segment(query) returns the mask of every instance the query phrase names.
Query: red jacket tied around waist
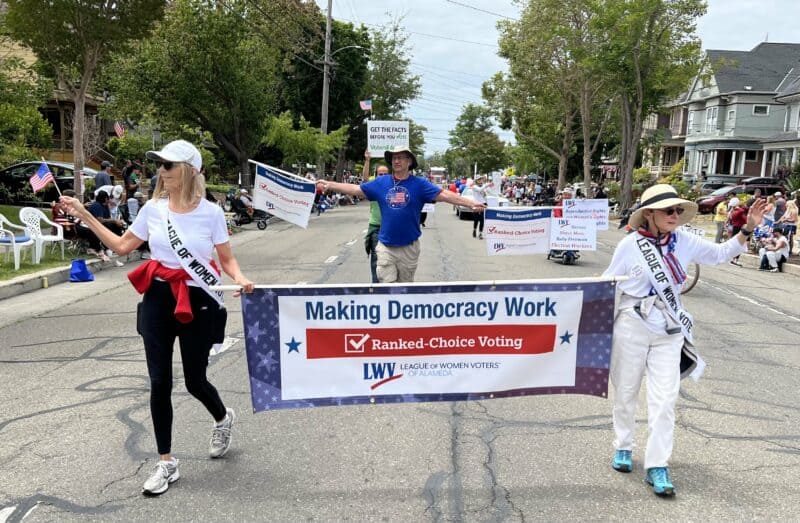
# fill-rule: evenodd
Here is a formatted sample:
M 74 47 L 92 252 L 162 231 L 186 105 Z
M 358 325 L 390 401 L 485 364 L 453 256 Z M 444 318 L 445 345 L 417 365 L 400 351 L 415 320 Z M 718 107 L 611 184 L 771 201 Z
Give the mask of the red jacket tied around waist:
M 181 323 L 190 323 L 193 318 L 187 282 L 192 277 L 181 268 L 173 269 L 166 267 L 159 262 L 151 259 L 129 272 L 127 276 L 138 293 L 144 294 L 150 287 L 154 278 L 158 277 L 169 283 L 173 294 L 176 300 L 176 306 L 174 312 L 176 319 Z M 219 274 L 219 270 L 212 259 L 211 265 Z

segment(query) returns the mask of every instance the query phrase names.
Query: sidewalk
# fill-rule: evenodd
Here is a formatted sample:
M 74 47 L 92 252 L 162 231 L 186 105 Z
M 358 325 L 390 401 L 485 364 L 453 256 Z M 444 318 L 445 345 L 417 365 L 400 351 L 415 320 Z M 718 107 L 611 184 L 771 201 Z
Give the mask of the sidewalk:
M 71 265 L 71 260 L 65 260 L 63 266 L 28 274 L 0 282 L 0 300 L 8 298 L 69 281 Z M 116 268 L 115 260 L 123 261 L 127 267 L 130 264 L 134 265 L 141 260 L 139 251 L 105 262 L 97 258 L 85 259 L 89 271 L 95 274 L 106 269 Z
M 71 260 L 64 260 L 64 267 L 58 267 L 24 275 L 5 281 L 0 281 L 0 300 L 2 300 L 69 281 L 71 265 Z M 132 253 L 106 262 L 96 258 L 86 258 L 87 266 L 93 274 L 109 269 L 116 269 L 115 260 L 119 260 L 125 263 L 126 272 L 134 268 L 141 260 L 139 250 Z M 230 237 L 231 246 L 235 247 L 252 239 L 256 235 L 263 232 L 253 229 L 243 229 Z

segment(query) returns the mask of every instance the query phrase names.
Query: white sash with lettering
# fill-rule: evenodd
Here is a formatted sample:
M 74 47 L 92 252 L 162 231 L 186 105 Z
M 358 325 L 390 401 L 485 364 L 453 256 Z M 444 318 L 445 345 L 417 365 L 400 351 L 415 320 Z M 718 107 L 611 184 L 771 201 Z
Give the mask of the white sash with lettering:
M 185 237 L 180 230 L 176 223 L 172 223 L 169 217 L 168 200 L 158 202 L 159 206 L 166 229 L 168 239 L 184 271 L 189 274 L 193 281 L 219 304 L 220 308 L 225 308 L 222 291 L 212 291 L 209 287 L 222 284 L 221 275 L 209 264 L 205 263 L 202 259 L 196 258 L 188 249 L 180 238 Z
M 695 349 L 692 343 L 693 339 L 693 317 L 682 306 L 680 299 L 680 294 L 673 285 L 671 274 L 666 270 L 661 253 L 651 241 L 637 233 L 636 243 L 640 257 L 651 284 L 664 306 L 662 310 L 667 316 L 668 328 L 670 323 L 677 325 L 680 329 L 685 341 L 682 351 L 681 374 L 683 378 L 688 374 L 697 382 L 705 367 L 705 363 Z

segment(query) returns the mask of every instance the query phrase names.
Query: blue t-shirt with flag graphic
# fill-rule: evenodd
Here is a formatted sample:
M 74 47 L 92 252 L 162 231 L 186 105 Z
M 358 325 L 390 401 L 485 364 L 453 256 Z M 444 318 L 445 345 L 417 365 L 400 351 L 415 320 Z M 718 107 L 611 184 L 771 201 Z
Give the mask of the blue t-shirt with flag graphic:
M 381 210 L 381 226 L 378 238 L 382 244 L 392 247 L 398 247 L 411 244 L 420 237 L 421 231 L 419 222 L 422 209 L 425 204 L 434 201 L 442 189 L 423 178 L 412 175 L 401 181 L 396 180 L 393 175 L 385 175 L 364 183 L 360 186 L 368 200 L 377 202 Z

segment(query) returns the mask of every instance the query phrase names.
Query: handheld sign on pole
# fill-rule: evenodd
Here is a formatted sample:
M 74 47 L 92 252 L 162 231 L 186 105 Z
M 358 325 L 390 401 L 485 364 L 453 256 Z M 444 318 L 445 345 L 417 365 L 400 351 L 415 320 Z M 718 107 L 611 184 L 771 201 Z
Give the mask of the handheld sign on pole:
M 254 207 L 303 228 L 307 228 L 315 194 L 315 186 L 314 182 L 268 165 L 250 160 L 248 161 L 256 166 L 256 174 L 254 183 L 253 200 Z
M 371 155 L 382 157 L 385 151 L 389 151 L 399 146 L 409 147 L 409 121 L 392 121 L 370 120 L 367 123 L 367 130 L 368 148 Z

